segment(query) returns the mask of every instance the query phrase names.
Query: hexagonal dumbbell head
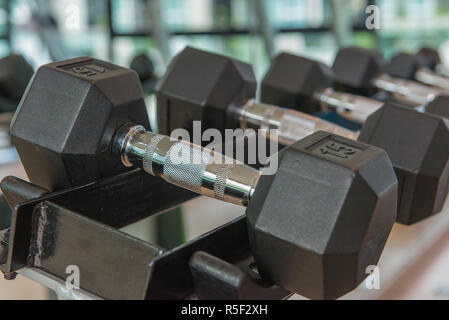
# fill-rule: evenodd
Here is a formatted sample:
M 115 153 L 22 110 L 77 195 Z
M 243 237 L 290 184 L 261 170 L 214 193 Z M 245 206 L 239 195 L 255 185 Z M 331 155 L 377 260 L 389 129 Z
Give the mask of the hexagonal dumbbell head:
M 447 95 L 441 95 L 436 98 L 430 102 L 426 105 L 426 112 L 445 118 L 449 119 L 449 96 Z
M 232 105 L 240 106 L 242 102 L 255 97 L 257 85 L 253 71 L 250 65 L 227 57 L 190 48 L 186 48 L 172 61 L 164 77 L 159 84 L 157 90 L 158 120 L 159 132 L 166 134 L 170 134 L 172 130 L 180 128 L 191 130 L 193 121 L 202 121 L 202 129 L 215 128 L 223 132 L 226 128 L 235 128 L 227 122 L 232 119 L 227 115 L 232 113 Z
M 27 174 L 32 183 L 53 190 L 88 183 L 121 172 L 125 170 L 119 159 L 112 159 L 109 155 L 113 136 L 116 130 L 126 122 L 133 122 L 149 129 L 148 119 L 142 91 L 137 75 L 134 71 L 90 58 L 80 58 L 54 63 L 43 66 L 37 71 L 16 113 L 11 126 L 11 135 Z
M 423 67 L 422 60 L 418 58 L 418 56 L 406 53 L 399 53 L 392 58 L 388 69 L 389 74 L 393 77 L 402 79 L 413 80 L 415 79 L 415 75 L 419 69 Z
M 415 223 L 441 211 L 445 199 L 448 192 L 449 174 L 449 147 L 449 122 L 442 118 L 426 113 L 421 113 L 414 110 L 391 103 L 386 103 L 383 107 L 368 118 L 360 133 L 359 140 L 373 145 L 385 150 L 394 164 L 399 183 L 399 191 L 398 222 L 405 224 Z
M 373 79 L 382 74 L 385 68 L 385 63 L 380 53 L 375 50 L 371 50 L 355 47 L 349 47 L 339 51 L 336 57 L 332 68 L 334 72 L 334 85 L 337 90 L 341 90 L 363 95 L 371 95 L 376 91 L 372 84 Z
M 141 82 L 144 82 L 153 79 L 155 76 L 154 69 L 154 65 L 151 59 L 145 54 L 140 54 L 136 56 L 135 56 L 131 62 L 130 67 L 132 70 L 136 71 L 138 75 Z
M 0 93 L 2 101 L 0 104 L 0 112 L 8 112 L 15 111 L 26 88 L 34 72 L 32 67 L 28 63 L 22 55 L 10 55 L 0 60 Z
M 140 54 L 135 56 L 132 61 L 130 67 L 132 70 L 136 71 L 138 75 L 141 82 L 142 87 L 145 93 L 149 95 L 154 94 L 156 85 L 158 78 L 155 73 L 154 66 L 153 62 L 149 56 L 145 54 Z
M 314 95 L 317 92 L 332 86 L 332 70 L 323 64 L 316 61 L 286 53 L 282 53 L 273 59 L 271 66 L 264 78 L 261 85 L 261 101 L 266 103 L 278 105 L 313 114 L 320 111 L 320 105 L 315 102 Z
M 421 64 L 432 70 L 434 70 L 437 66 L 437 65 L 441 63 L 441 59 L 439 54 L 438 51 L 430 48 L 423 47 L 418 51 L 417 55 L 421 60 Z
M 381 149 L 324 132 L 316 132 L 279 153 L 278 170 L 275 175 L 261 176 L 247 211 L 250 241 L 259 271 L 262 275 L 287 289 L 313 299 L 334 299 L 357 287 L 366 276 L 366 268 L 377 263 L 396 217 L 397 181 L 392 165 L 386 153 Z

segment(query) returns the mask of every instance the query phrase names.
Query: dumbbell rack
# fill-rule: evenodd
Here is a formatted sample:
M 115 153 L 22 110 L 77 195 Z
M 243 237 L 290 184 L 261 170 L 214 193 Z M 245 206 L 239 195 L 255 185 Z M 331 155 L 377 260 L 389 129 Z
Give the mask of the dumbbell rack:
M 88 185 L 51 194 L 44 190 L 17 178 L 6 178 L 0 186 L 10 205 L 15 206 L 12 226 L 13 234 L 10 238 L 8 248 L 11 253 L 2 269 L 13 276 L 16 272 L 55 291 L 59 297 L 70 299 L 272 299 L 284 299 L 292 296 L 289 292 L 262 282 L 258 278 L 257 273 L 251 268 L 252 256 L 248 243 L 245 217 L 240 217 L 181 246 L 168 251 L 123 233 L 119 229 L 150 216 L 155 215 L 196 197 L 196 195 L 136 170 Z M 381 275 L 381 290 L 368 290 L 363 282 L 358 289 L 341 298 L 346 299 L 366 299 L 389 298 L 392 293 L 418 279 L 409 275 L 420 271 L 417 266 L 420 261 L 433 262 L 422 255 L 441 249 L 436 247 L 449 236 L 449 197 L 442 213 L 413 226 L 395 226 L 379 263 Z M 29 259 L 32 237 L 30 230 L 38 228 L 40 213 L 45 213 L 46 220 L 41 248 L 45 249 L 40 255 L 39 266 Z M 65 269 L 69 264 L 78 265 L 81 271 L 81 290 L 67 290 L 65 280 L 68 275 Z
M 88 185 L 59 192 L 51 193 L 17 178 L 9 177 L 2 181 L 1 188 L 8 202 L 14 209 L 9 238 L 3 250 L 8 250 L 6 263 L 1 267 L 7 277 L 14 278 L 17 272 L 35 280 L 53 289 L 62 297 L 74 299 L 281 299 L 289 297 L 290 293 L 279 287 L 262 282 L 252 265 L 253 259 L 249 246 L 245 217 L 240 217 L 185 244 L 169 251 L 125 234 L 118 229 L 169 209 L 197 196 L 190 192 L 170 185 L 164 181 L 136 170 Z M 78 265 L 81 275 L 81 290 L 71 291 L 66 289 L 67 265 Z

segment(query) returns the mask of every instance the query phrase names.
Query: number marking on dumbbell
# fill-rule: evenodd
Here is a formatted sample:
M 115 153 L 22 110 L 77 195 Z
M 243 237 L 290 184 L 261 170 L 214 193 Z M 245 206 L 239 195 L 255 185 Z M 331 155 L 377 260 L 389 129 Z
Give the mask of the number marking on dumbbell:
M 98 73 L 103 73 L 107 70 L 106 69 L 100 66 L 92 64 L 88 64 L 90 65 L 79 66 L 73 67 L 71 70 L 77 74 L 82 75 L 88 77 L 94 76 L 100 74 Z
M 329 139 L 325 139 L 325 140 L 311 147 L 310 149 L 313 153 L 321 155 L 331 159 L 338 160 L 348 160 L 353 158 L 357 155 L 360 150 L 353 147 L 334 140 Z

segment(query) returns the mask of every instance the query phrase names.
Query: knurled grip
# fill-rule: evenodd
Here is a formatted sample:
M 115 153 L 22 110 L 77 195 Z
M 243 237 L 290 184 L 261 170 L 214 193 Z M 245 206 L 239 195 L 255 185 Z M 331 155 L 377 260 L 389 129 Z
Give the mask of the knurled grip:
M 121 147 L 123 159 L 126 159 L 125 164 L 130 164 L 142 167 L 145 172 L 155 176 L 159 176 L 168 182 L 199 194 L 240 205 L 247 205 L 256 186 L 259 176 L 259 172 L 235 160 L 205 148 L 183 141 L 173 140 L 166 136 L 143 131 L 139 128 L 131 128 L 126 137 L 122 139 L 124 146 Z
M 152 138 L 150 142 L 146 147 L 144 157 L 142 158 L 143 170 L 152 175 L 154 175 L 152 164 L 154 153 L 156 149 L 157 145 L 164 137 L 165 136 L 157 135 Z
M 217 173 L 216 180 L 214 186 L 214 197 L 221 200 L 224 200 L 226 191 L 226 185 L 229 178 L 231 174 L 233 169 L 233 165 L 230 165 L 222 164 L 217 171 Z
M 185 142 L 176 142 L 171 145 L 165 156 L 165 160 L 162 165 L 162 172 L 161 176 L 168 182 L 198 193 L 201 193 L 201 189 L 206 168 L 210 161 L 210 152 Z M 153 161 L 153 159 L 148 159 L 148 161 Z M 214 184 L 218 182 L 215 181 Z

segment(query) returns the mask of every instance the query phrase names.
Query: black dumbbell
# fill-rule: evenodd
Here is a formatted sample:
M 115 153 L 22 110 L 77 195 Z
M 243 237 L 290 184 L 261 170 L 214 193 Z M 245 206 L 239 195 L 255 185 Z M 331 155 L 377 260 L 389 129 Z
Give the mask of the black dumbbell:
M 168 134 L 173 130 L 179 128 L 190 129 L 189 125 L 195 120 L 202 121 L 202 129 L 215 128 L 221 131 L 231 128 L 277 128 L 281 144 L 288 144 L 300 139 L 318 129 L 334 132 L 352 139 L 357 137 L 357 133 L 349 131 L 310 115 L 254 101 L 256 82 L 251 66 L 235 60 L 215 54 L 187 48 L 175 58 L 161 82 L 157 92 L 159 125 L 161 132 Z M 405 224 L 412 224 L 440 212 L 447 194 L 447 185 L 449 148 L 443 147 L 449 143 L 449 123 L 444 119 L 393 104 L 388 103 L 368 118 L 360 133 L 359 140 L 382 148 L 389 154 L 397 174 L 401 192 L 399 196 L 398 222 Z M 295 98 L 287 98 L 288 101 L 310 101 L 315 91 L 313 85 L 321 89 L 318 79 L 325 79 L 330 73 L 323 64 L 309 60 L 301 59 L 304 68 L 296 69 L 296 65 L 285 64 L 286 69 L 274 71 L 274 67 L 267 73 L 271 76 L 270 84 L 274 83 L 273 75 L 277 75 L 281 86 L 286 85 L 285 91 L 307 93 Z M 285 101 L 284 90 L 280 90 L 277 95 L 279 101 Z M 276 98 L 274 88 L 271 87 L 270 96 Z M 298 88 L 293 84 L 306 86 L 305 89 Z M 309 74 L 300 70 L 312 70 Z M 273 64 L 278 68 L 282 64 Z M 308 82 L 308 77 L 314 78 Z
M 24 58 L 22 55 L 10 55 L 1 59 L 0 60 L 0 113 L 7 112 L 11 112 L 15 111 L 26 88 L 30 79 L 34 73 L 33 69 Z
M 307 137 L 278 154 L 278 172 L 273 175 L 262 175 L 259 171 L 234 161 L 223 164 L 207 161 L 224 157 L 209 150 L 147 131 L 148 126 L 142 92 L 136 72 L 90 58 L 80 58 L 47 65 L 39 68 L 22 100 L 11 127 L 11 135 L 28 176 L 33 183 L 48 187 L 91 181 L 95 178 L 118 173 L 128 166 L 140 167 L 148 173 L 164 178 L 168 182 L 207 196 L 246 206 L 249 236 L 258 270 L 262 277 L 294 292 L 313 298 L 335 298 L 355 288 L 366 276 L 366 267 L 377 263 L 396 216 L 397 180 L 387 154 L 381 149 L 321 131 Z M 208 72 L 214 73 L 226 66 L 231 67 L 227 75 L 248 71 L 245 64 L 227 64 L 228 60 L 222 60 Z M 199 165 L 174 160 L 184 151 L 189 158 L 202 159 Z M 189 89 L 201 91 L 202 85 L 213 86 L 218 84 L 201 81 Z
M 427 68 L 434 71 L 438 74 L 448 77 L 449 77 L 449 68 L 442 63 L 441 58 L 438 51 L 434 49 L 427 47 L 422 47 L 416 54 L 419 58 L 421 60 L 421 64 L 425 66 Z
M 434 144 L 442 145 L 449 144 L 446 121 L 439 121 L 426 114 L 399 108 L 393 113 L 388 104 L 382 111 L 382 119 L 374 114 L 367 122 L 363 129 L 359 138 L 363 141 L 377 146 L 386 150 L 396 167 L 400 186 L 400 190 L 405 190 L 400 196 L 398 221 L 407 224 L 413 223 L 438 212 L 442 209 L 447 192 L 448 184 L 448 157 L 447 148 L 437 149 Z M 331 73 L 325 65 L 315 61 L 289 54 L 279 54 L 274 60 L 261 85 L 261 98 L 262 102 L 279 105 L 283 102 L 312 103 L 326 103 L 330 101 L 331 106 L 339 106 L 348 109 L 350 114 L 360 109 L 367 115 L 374 110 L 379 109 L 380 103 L 368 98 L 363 99 L 323 88 L 318 79 L 322 79 L 321 83 L 327 84 Z M 441 99 L 437 98 L 428 109 L 448 107 Z M 314 72 L 308 75 L 303 72 L 314 68 Z M 436 135 L 435 131 L 442 130 L 444 134 Z M 428 194 L 422 190 L 434 190 Z M 443 113 L 430 112 L 441 116 Z M 415 128 L 412 132 L 409 128 Z M 409 150 L 415 150 L 412 154 Z M 293 108 L 291 103 L 288 107 Z
M 278 105 L 303 112 L 313 114 L 324 109 L 330 108 L 349 120 L 364 123 L 369 116 L 383 106 L 382 102 L 366 97 L 348 93 L 337 91 L 332 88 L 333 78 L 333 73 L 331 69 L 325 65 L 316 61 L 287 53 L 281 53 L 273 59 L 270 67 L 263 79 L 261 83 L 260 90 L 261 102 Z
M 53 191 L 94 181 L 125 171 L 119 160 L 110 157 L 109 142 L 118 127 L 130 121 L 150 129 L 148 117 L 140 83 L 135 82 L 136 72 L 121 68 L 114 70 L 112 65 L 100 63 L 87 58 L 73 60 L 74 65 L 70 66 L 70 61 L 42 67 L 36 72 L 16 114 L 17 119 L 12 122 L 11 131 L 12 140 L 21 157 L 24 166 L 32 183 Z M 41 145 L 41 148 L 33 150 L 35 145 Z M 95 79 L 95 83 L 91 83 L 88 79 Z M 41 83 L 44 87 L 38 88 Z M 47 107 L 42 107 L 47 102 Z M 92 104 L 97 104 L 93 109 Z M 23 113 L 20 109 L 27 110 Z
M 434 114 L 442 117 L 449 118 L 449 95 L 441 95 L 436 98 L 428 104 L 427 104 L 425 108 L 426 112 Z
M 442 65 L 441 58 L 438 51 L 429 47 L 422 47 L 417 53 L 416 55 L 420 57 L 420 59 L 422 59 L 424 65 L 431 70 L 432 70 L 436 71 L 440 65 L 441 67 Z
M 158 78 L 155 73 L 154 64 L 150 57 L 145 54 L 140 54 L 135 56 L 132 61 L 130 65 L 131 69 L 137 72 L 143 89 L 145 94 L 150 95 L 154 93 Z
M 449 93 L 449 78 L 438 74 L 426 66 L 429 64 L 418 55 L 414 55 L 407 53 L 399 53 L 392 58 L 389 67 L 389 74 L 393 77 L 401 79 L 413 80 L 418 81 L 427 85 L 437 87 L 443 89 Z
M 443 89 L 427 86 L 414 81 L 394 78 L 387 74 L 387 66 L 379 52 L 356 47 L 348 47 L 340 50 L 337 55 L 332 68 L 334 72 L 334 88 L 338 90 L 369 96 L 377 92 L 382 91 L 390 93 L 392 97 L 401 103 L 414 107 L 424 105 L 431 101 L 436 97 L 444 93 Z
M 360 123 L 364 123 L 369 116 L 383 106 L 383 103 L 371 98 L 337 91 L 329 86 L 332 81 L 332 71 L 325 65 L 316 61 L 287 53 L 281 53 L 274 58 L 270 67 L 261 84 L 261 102 L 279 105 L 308 113 L 314 113 L 323 108 L 331 108 L 345 118 Z M 446 103 L 439 103 L 445 99 L 443 98 L 432 103 L 432 108 L 438 106 L 438 109 L 449 108 Z

